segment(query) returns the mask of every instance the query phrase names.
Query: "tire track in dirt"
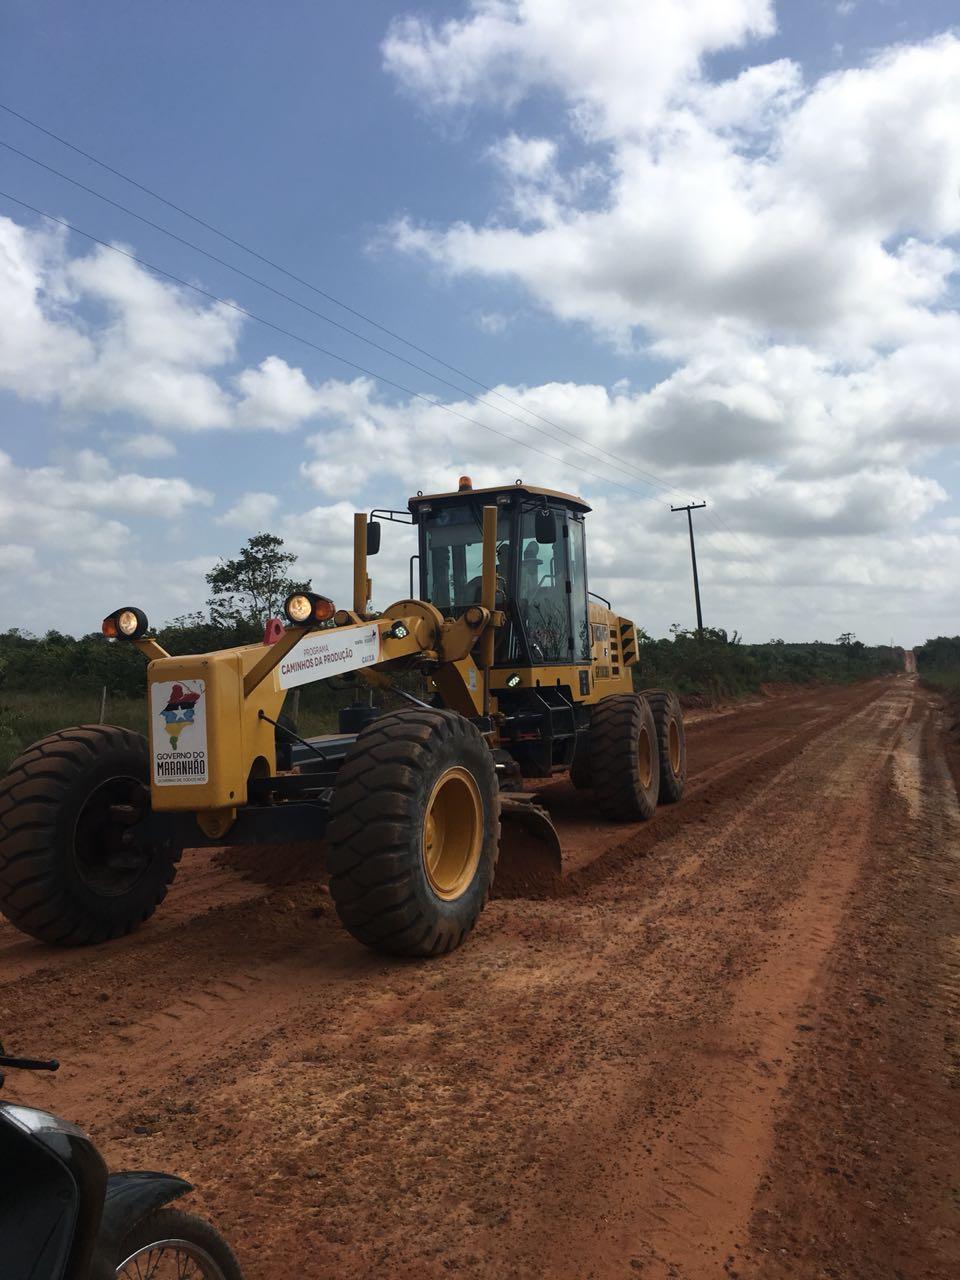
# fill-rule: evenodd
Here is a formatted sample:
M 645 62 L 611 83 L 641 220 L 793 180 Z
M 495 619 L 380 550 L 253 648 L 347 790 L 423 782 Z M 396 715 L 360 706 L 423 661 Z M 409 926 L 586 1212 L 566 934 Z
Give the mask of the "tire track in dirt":
M 820 739 L 816 747 L 780 772 L 707 847 L 688 858 L 675 884 L 698 882 L 698 913 L 686 912 L 674 923 L 678 973 L 709 964 L 710 957 L 692 936 L 704 914 L 726 912 L 729 900 L 755 888 L 757 873 L 794 878 L 797 897 L 768 903 L 766 938 L 751 919 L 743 922 L 753 961 L 736 944 L 713 961 L 740 980 L 714 990 L 715 1008 L 700 1010 L 695 1042 L 680 1034 L 678 1051 L 659 1064 L 670 1082 L 667 1089 L 648 1079 L 624 1077 L 613 1104 L 578 1117 L 575 1151 L 565 1151 L 555 1184 L 564 1186 L 564 1199 L 545 1216 L 549 1222 L 576 1221 L 574 1234 L 553 1230 L 540 1241 L 547 1276 L 620 1275 L 626 1265 L 648 1277 L 715 1275 L 746 1233 L 756 1189 L 771 1150 L 774 1109 L 787 1080 L 795 1045 L 809 1027 L 802 1010 L 814 979 L 832 944 L 870 832 L 868 807 L 910 704 L 906 693 L 866 708 Z M 592 1152 L 617 1151 L 599 1179 L 592 1174 Z M 732 876 L 720 884 L 705 864 L 726 866 Z M 571 1171 L 585 1157 L 582 1179 L 571 1180 Z M 750 846 L 750 862 L 742 863 L 736 847 Z M 683 1020 L 683 1009 L 675 1001 L 670 1021 Z M 822 759 L 831 761 L 830 778 L 823 777 Z M 790 841 L 784 849 L 784 823 L 789 823 Z M 591 1232 L 582 1231 L 583 1219 L 595 1223 Z
M 896 1280 L 951 1280 L 960 1273 L 960 1226 L 956 1177 L 960 1147 L 960 1039 L 960 803 L 944 756 L 938 699 L 919 690 L 912 714 L 891 760 L 890 779 L 876 817 L 877 832 L 844 923 L 844 945 L 834 951 L 816 989 L 817 1029 L 796 1063 L 777 1123 L 776 1147 L 757 1200 L 742 1272 L 755 1280 L 781 1280 L 798 1274 L 892 1278 Z
M 747 1155 L 771 1133 L 773 1104 L 790 1063 L 802 990 L 792 986 L 791 956 L 816 969 L 836 934 L 836 907 L 870 824 L 845 818 L 846 845 L 815 849 L 817 833 L 828 839 L 832 813 L 865 812 L 913 686 L 896 682 L 798 695 L 693 727 L 691 757 L 711 773 L 680 806 L 618 846 L 599 877 L 563 899 L 494 901 L 465 947 L 440 963 L 402 963 L 370 955 L 344 935 L 321 888 L 307 881 L 271 889 L 245 882 L 246 901 L 225 878 L 166 929 L 159 918 L 132 939 L 67 958 L 38 947 L 42 966 L 10 981 L 0 929 L 0 1010 L 22 1046 L 58 1053 L 67 1065 L 60 1077 L 16 1082 L 19 1097 L 52 1107 L 93 1128 L 115 1166 L 169 1167 L 197 1182 L 196 1204 L 226 1227 L 253 1280 L 298 1274 L 429 1279 L 440 1276 L 619 1276 L 666 1265 L 675 1232 L 701 1221 L 720 1249 L 741 1224 L 757 1174 Z M 169 900 L 192 893 L 193 866 L 186 864 Z M 742 1170 L 741 1190 L 726 1204 L 732 1167 Z M 782 989 L 785 1013 L 768 998 Z

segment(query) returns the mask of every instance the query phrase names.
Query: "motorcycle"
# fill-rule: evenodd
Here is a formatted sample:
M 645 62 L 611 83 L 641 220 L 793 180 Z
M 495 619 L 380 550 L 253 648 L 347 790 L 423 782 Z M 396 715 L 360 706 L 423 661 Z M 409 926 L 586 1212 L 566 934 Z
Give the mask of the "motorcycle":
M 73 1124 L 37 1108 L 0 1102 L 0 1270 L 4 1280 L 191 1280 L 243 1280 L 242 1273 L 228 1244 L 213 1226 L 193 1215 L 168 1205 L 193 1188 L 181 1178 L 154 1172 L 121 1172 L 110 1174 L 91 1139 Z M 4 1069 L 57 1071 L 58 1061 L 8 1057 L 0 1044 L 0 1088 Z

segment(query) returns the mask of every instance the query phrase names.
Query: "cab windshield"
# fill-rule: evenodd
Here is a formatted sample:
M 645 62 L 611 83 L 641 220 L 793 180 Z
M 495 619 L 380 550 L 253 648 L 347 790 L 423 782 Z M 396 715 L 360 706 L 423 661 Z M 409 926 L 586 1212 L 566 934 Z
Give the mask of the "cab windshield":
M 482 508 L 477 503 L 461 503 L 444 508 L 424 520 L 424 540 L 426 596 L 446 617 L 458 614 L 469 605 L 481 602 L 483 543 L 482 522 Z M 510 515 L 502 510 L 498 515 L 498 602 L 505 598 L 509 573 L 509 549 Z
M 552 540 L 541 543 L 538 538 L 537 511 L 543 512 L 543 503 L 519 503 L 498 507 L 496 607 L 506 612 L 506 625 L 498 628 L 494 665 L 584 662 L 590 660 L 586 572 L 582 515 L 556 505 Z M 424 596 L 446 617 L 458 616 L 469 606 L 481 602 L 482 589 L 483 539 L 482 534 L 483 508 L 480 502 L 457 501 L 422 514 L 421 583 Z

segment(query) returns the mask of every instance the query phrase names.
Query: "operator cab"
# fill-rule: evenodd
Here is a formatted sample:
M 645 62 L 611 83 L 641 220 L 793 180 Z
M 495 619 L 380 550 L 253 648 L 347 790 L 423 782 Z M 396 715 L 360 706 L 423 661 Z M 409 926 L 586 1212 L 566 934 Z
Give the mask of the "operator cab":
M 507 625 L 498 632 L 494 665 L 533 666 L 590 662 L 591 652 L 588 612 L 584 516 L 591 508 L 578 497 L 518 483 L 511 487 L 474 489 L 466 476 L 457 492 L 412 497 L 408 505 L 419 530 L 420 594 L 448 617 L 459 616 L 469 605 L 481 602 L 484 506 L 497 506 L 497 607 L 507 615 Z

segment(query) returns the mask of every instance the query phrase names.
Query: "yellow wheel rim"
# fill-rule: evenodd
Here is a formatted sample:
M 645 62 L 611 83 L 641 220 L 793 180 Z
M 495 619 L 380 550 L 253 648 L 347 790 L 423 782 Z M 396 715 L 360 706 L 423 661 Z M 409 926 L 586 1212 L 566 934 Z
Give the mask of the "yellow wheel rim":
M 669 757 L 672 771 L 675 775 L 679 775 L 681 762 L 681 745 L 679 728 L 675 720 L 671 719 L 669 723 L 668 735 Z
M 651 784 L 653 773 L 652 750 L 650 738 L 646 727 L 641 727 L 638 740 L 638 767 L 641 784 L 644 788 L 648 788 Z
M 437 896 L 447 901 L 459 898 L 472 883 L 480 858 L 483 840 L 483 808 L 479 789 L 473 776 L 467 769 L 459 766 L 446 770 L 435 782 L 426 806 L 423 830 L 423 862 L 430 887 Z

